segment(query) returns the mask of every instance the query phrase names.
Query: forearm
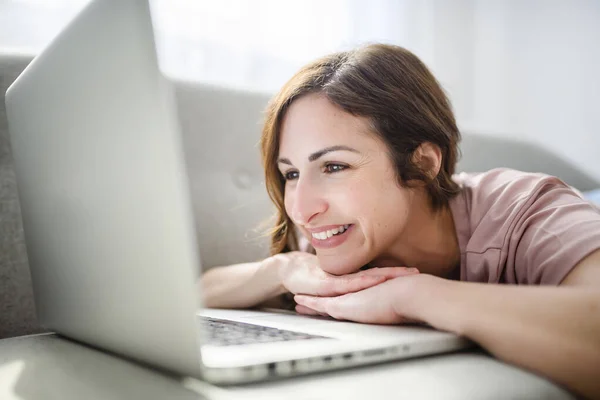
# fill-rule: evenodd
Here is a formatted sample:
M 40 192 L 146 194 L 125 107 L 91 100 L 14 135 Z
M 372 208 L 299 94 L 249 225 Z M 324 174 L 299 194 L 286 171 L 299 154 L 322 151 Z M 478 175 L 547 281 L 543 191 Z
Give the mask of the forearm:
M 239 264 L 228 266 L 212 268 L 202 275 L 198 282 L 201 287 L 202 303 L 205 307 L 216 308 L 247 308 L 256 306 L 280 295 L 285 292 L 279 280 L 275 264 L 266 260 L 262 262 L 258 262 Z
M 600 369 L 600 291 L 571 287 L 529 287 L 467 283 L 425 278 L 422 286 L 425 290 L 416 290 L 421 299 L 412 303 L 419 306 L 414 308 L 415 316 L 437 328 L 462 334 L 476 342 L 498 358 L 542 374 L 586 396 L 600 398 L 600 383 L 598 376 Z

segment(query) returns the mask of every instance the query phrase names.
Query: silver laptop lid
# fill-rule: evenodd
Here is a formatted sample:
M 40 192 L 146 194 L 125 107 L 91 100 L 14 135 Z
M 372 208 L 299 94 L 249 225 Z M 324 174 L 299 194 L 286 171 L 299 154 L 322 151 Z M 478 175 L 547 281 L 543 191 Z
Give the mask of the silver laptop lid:
M 195 315 L 197 304 L 194 281 L 200 266 L 195 246 L 194 225 L 182 149 L 171 88 L 159 71 L 149 8 L 146 0 L 98 0 L 91 2 L 27 68 L 9 89 L 6 96 L 7 113 L 30 266 L 39 320 L 46 327 L 73 338 L 187 375 L 200 376 L 201 370 Z

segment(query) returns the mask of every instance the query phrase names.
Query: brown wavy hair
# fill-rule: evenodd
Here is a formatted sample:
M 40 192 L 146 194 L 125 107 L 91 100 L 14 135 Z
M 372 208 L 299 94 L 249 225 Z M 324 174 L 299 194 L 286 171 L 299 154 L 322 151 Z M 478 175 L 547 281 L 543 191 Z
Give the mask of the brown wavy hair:
M 438 82 L 424 64 L 411 52 L 399 46 L 380 44 L 372 44 L 349 51 L 334 53 L 316 60 L 300 69 L 269 102 L 265 112 L 265 120 L 260 145 L 266 185 L 269 196 L 276 206 L 275 225 L 269 233 L 271 237 L 271 254 L 298 250 L 296 230 L 284 207 L 284 180 L 277 167 L 281 124 L 286 112 L 294 100 L 306 94 L 317 93 L 324 95 L 332 104 L 355 116 L 368 117 L 373 132 L 387 145 L 389 158 L 394 163 L 399 185 L 407 187 L 418 181 L 424 182 L 433 211 L 447 207 L 449 200 L 459 192 L 459 186 L 451 179 L 457 161 L 460 136 L 449 100 Z M 443 163 L 437 176 L 429 176 L 426 170 L 413 162 L 413 152 L 426 141 L 440 147 Z

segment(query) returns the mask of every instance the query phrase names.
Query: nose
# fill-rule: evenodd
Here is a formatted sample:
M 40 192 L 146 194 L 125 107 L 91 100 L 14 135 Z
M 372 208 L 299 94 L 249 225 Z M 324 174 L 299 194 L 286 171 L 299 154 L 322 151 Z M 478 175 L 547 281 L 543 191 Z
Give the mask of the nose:
M 323 191 L 313 182 L 309 179 L 302 179 L 302 176 L 291 191 L 286 193 L 286 199 L 288 203 L 288 212 L 293 221 L 297 224 L 303 225 L 307 225 L 319 215 L 324 213 L 328 208 L 328 203 L 325 198 Z

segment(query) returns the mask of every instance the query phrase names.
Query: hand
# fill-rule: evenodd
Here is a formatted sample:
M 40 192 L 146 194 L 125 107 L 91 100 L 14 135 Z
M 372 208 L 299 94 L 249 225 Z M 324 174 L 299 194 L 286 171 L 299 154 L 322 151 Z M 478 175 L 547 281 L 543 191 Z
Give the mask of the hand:
M 284 290 L 293 294 L 303 294 L 315 296 L 337 296 L 362 290 L 379 284 L 387 280 L 415 273 L 415 269 L 400 267 L 372 268 L 368 270 L 340 276 L 333 275 L 325 272 L 319 266 L 317 256 L 304 252 L 291 252 L 274 255 L 264 261 L 275 264 L 281 284 Z
M 318 314 L 331 316 L 336 319 L 375 324 L 397 324 L 417 321 L 402 310 L 409 310 L 408 304 L 414 296 L 412 291 L 415 283 L 420 277 L 418 271 L 407 274 L 412 276 L 406 276 L 388 280 L 384 282 L 357 292 L 336 296 L 319 297 L 307 295 L 297 295 L 293 298 L 297 304 L 296 309 L 299 313 L 311 315 Z

